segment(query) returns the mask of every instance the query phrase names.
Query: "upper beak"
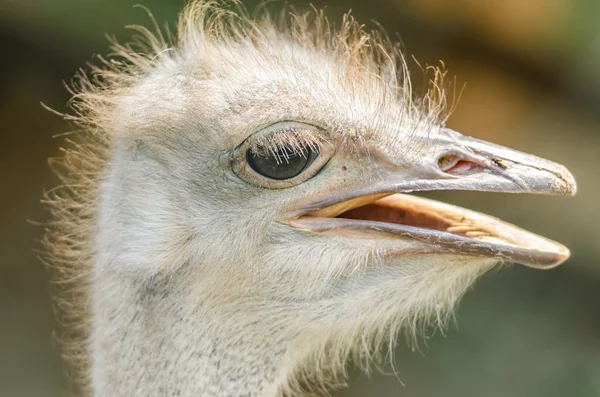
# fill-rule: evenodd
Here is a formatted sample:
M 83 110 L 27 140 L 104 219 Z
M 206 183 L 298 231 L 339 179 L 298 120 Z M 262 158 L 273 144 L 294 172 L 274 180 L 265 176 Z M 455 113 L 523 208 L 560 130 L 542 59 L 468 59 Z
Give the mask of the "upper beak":
M 319 233 L 352 229 L 371 233 L 382 233 L 420 242 L 434 252 L 443 251 L 488 257 L 496 257 L 536 267 L 551 267 L 561 263 L 569 257 L 569 250 L 560 244 L 528 232 L 489 216 L 465 209 L 412 196 L 397 194 L 403 192 L 433 190 L 462 190 L 559 195 L 574 195 L 577 189 L 574 177 L 564 166 L 541 158 L 463 135 L 448 129 L 443 129 L 438 133 L 421 140 L 417 156 L 395 155 L 375 146 L 369 148 L 370 160 L 364 167 L 376 168 L 380 178 L 375 182 L 358 183 L 353 187 L 325 193 L 302 204 L 290 217 L 288 223 L 294 227 Z

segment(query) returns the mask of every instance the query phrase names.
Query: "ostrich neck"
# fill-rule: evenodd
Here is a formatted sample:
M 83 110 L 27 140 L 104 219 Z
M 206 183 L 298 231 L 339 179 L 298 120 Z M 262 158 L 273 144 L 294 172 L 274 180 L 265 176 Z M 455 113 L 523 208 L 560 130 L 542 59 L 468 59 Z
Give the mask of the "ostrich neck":
M 259 316 L 245 308 L 230 304 L 221 308 L 210 302 L 191 305 L 182 290 L 175 292 L 171 284 L 163 283 L 159 280 L 141 281 L 108 272 L 96 271 L 92 285 L 92 328 L 90 345 L 92 362 L 92 390 L 95 397 L 121 397 L 177 396 L 181 397 L 216 396 L 274 397 L 279 394 L 279 381 L 282 377 L 281 363 L 286 350 L 281 330 L 260 320 Z

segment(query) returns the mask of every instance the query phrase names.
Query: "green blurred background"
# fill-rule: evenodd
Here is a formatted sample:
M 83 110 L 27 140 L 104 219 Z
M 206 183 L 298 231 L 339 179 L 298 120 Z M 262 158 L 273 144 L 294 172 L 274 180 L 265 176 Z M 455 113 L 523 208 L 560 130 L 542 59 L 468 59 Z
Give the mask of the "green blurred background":
M 456 324 L 443 335 L 431 334 L 418 351 L 412 351 L 400 340 L 394 374 L 352 375 L 349 388 L 339 396 L 474 397 L 533 397 L 600 396 L 600 182 L 600 0 L 374 0 L 366 1 L 314 0 L 313 5 L 328 7 L 327 15 L 337 21 L 348 8 L 362 22 L 377 21 L 391 34 L 399 33 L 408 54 L 414 55 L 422 64 L 436 64 L 442 59 L 464 92 L 448 125 L 460 132 L 503 144 L 563 163 L 576 175 L 581 190 L 576 198 L 563 198 L 466 193 L 439 193 L 430 195 L 453 203 L 488 212 L 568 245 L 573 258 L 560 268 L 544 272 L 515 266 L 486 276 L 462 302 Z M 97 53 L 107 53 L 106 32 L 127 40 L 126 23 L 150 24 L 146 15 L 132 6 L 138 2 L 149 7 L 159 21 L 174 21 L 184 0 L 0 0 L 0 174 L 2 178 L 0 201 L 0 397 L 51 397 L 64 395 L 61 361 L 52 337 L 55 325 L 50 305 L 47 273 L 32 251 L 42 230 L 26 220 L 42 221 L 47 217 L 38 202 L 43 190 L 55 184 L 45 159 L 57 154 L 61 140 L 52 136 L 70 130 L 64 121 L 41 108 L 40 101 L 62 112 L 69 97 L 62 84 Z M 306 10 L 308 1 L 288 0 L 295 7 Z M 415 63 L 411 63 L 417 79 L 421 74 Z

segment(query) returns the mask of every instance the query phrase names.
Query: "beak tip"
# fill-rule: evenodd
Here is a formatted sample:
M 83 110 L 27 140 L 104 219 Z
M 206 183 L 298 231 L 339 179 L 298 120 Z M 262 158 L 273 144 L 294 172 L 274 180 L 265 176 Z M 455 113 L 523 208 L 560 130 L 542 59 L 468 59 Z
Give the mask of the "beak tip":
M 566 261 L 570 258 L 571 254 L 570 250 L 565 246 L 561 244 L 557 243 L 556 244 L 558 247 L 557 251 L 556 249 L 555 257 L 553 261 L 552 265 L 547 267 L 548 269 L 556 267 L 560 265 Z
M 543 260 L 537 260 L 530 262 L 521 262 L 526 266 L 531 268 L 543 270 L 547 270 L 552 269 L 561 265 L 570 258 L 570 250 L 566 247 L 562 245 L 557 243 L 560 247 L 556 251 L 550 254 L 547 254 Z
M 557 255 L 556 266 L 557 266 L 569 259 L 571 254 L 569 249 L 567 247 L 563 246 L 562 247 L 563 249 Z
M 559 181 L 557 184 L 556 189 L 560 194 L 570 196 L 575 196 L 577 192 L 577 184 L 575 179 L 571 172 L 565 167 L 561 167 L 563 168 L 559 174 Z
M 571 174 L 572 182 L 570 186 L 571 188 L 569 192 L 571 196 L 575 196 L 577 194 L 577 190 L 578 190 L 577 184 L 575 180 Z

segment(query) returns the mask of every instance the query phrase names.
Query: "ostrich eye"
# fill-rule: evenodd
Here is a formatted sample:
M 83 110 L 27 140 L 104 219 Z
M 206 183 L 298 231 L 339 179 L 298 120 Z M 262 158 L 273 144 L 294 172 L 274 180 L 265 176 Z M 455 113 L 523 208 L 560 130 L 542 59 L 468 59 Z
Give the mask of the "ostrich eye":
M 278 148 L 276 152 L 270 152 L 263 150 L 258 150 L 258 154 L 249 148 L 246 153 L 246 160 L 248 164 L 254 171 L 263 176 L 275 180 L 286 180 L 298 176 L 312 164 L 319 154 L 318 148 L 305 147 L 300 150 L 289 146 L 285 146 L 281 148 Z
M 229 159 L 232 170 L 239 178 L 250 184 L 270 189 L 284 189 L 303 183 L 314 177 L 324 167 L 334 154 L 334 143 L 328 132 L 318 127 L 308 124 L 290 121 L 286 121 L 273 124 L 251 135 L 235 149 L 231 152 Z

